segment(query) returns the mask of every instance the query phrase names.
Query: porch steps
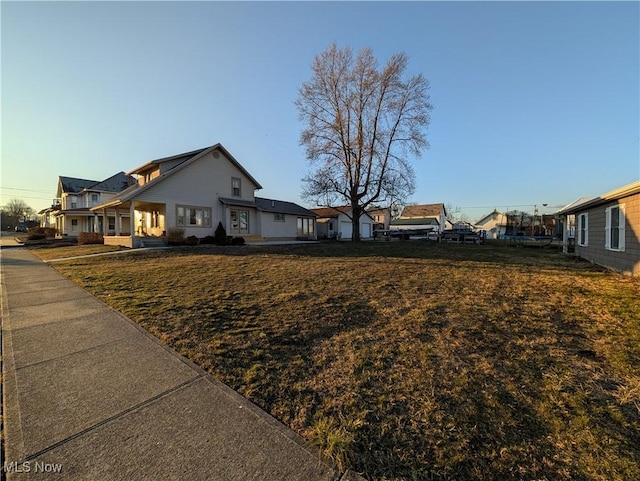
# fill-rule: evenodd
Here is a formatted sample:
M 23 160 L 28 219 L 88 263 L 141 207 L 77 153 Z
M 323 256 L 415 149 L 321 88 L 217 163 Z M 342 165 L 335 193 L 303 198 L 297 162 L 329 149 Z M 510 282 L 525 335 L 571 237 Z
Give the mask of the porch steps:
M 141 240 L 141 247 L 146 248 L 153 248 L 164 247 L 166 246 L 162 238 L 146 238 Z
M 251 243 L 259 242 L 263 242 L 265 241 L 264 237 L 260 236 L 241 236 L 244 238 L 245 242 L 253 242 Z

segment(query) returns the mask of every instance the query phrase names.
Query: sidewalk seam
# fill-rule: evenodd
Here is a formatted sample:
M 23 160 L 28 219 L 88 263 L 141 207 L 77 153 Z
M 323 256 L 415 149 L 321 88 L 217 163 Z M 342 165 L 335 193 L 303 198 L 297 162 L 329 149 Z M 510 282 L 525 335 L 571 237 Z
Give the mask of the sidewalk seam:
M 38 365 L 51 362 L 56 361 L 78 354 L 89 352 L 89 351 L 116 343 L 128 338 L 125 334 L 123 336 L 113 340 L 99 344 L 93 345 L 84 349 L 67 353 L 56 357 L 53 357 L 34 362 L 30 364 L 26 364 L 21 366 L 13 366 L 16 372 L 26 368 L 31 368 Z M 27 327 L 22 329 L 28 329 Z
M 85 435 L 130 413 L 145 407 L 166 396 L 182 389 L 202 379 L 206 375 L 200 374 L 175 386 L 151 397 L 139 403 L 121 411 L 80 431 L 57 442 L 37 452 L 25 456 L 24 461 L 31 461 L 48 452 L 69 442 Z

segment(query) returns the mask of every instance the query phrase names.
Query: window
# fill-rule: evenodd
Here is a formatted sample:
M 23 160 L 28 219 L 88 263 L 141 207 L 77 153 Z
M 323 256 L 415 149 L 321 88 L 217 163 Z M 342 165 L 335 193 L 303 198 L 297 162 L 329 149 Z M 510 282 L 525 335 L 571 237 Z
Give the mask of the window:
M 588 246 L 588 216 L 587 212 L 582 214 L 579 214 L 578 219 L 578 237 L 577 242 L 579 246 Z
M 624 204 L 620 204 L 609 207 L 605 210 L 605 248 L 614 251 L 625 251 L 625 223 Z
M 73 209 L 77 208 L 77 197 L 74 196 L 70 198 L 71 208 Z
M 108 230 L 111 231 L 115 231 L 115 217 L 108 217 L 108 222 L 107 220 L 108 226 Z
M 235 196 L 240 197 L 241 195 L 241 179 L 239 178 L 232 177 L 232 195 Z
M 91 194 L 91 206 L 94 206 L 98 204 L 99 199 L 99 195 L 94 193 L 95 194 Z
M 314 233 L 314 219 L 310 218 L 297 218 L 297 237 L 313 237 Z
M 285 214 L 281 213 L 275 213 L 274 216 L 274 222 L 285 222 Z
M 249 234 L 249 211 L 243 210 L 231 210 L 230 213 L 231 233 L 238 234 Z
M 71 222 L 71 231 L 73 232 L 77 232 L 78 230 L 78 219 L 72 219 Z
M 186 226 L 205 227 L 209 227 L 211 224 L 211 208 L 203 207 L 197 207 L 177 206 L 176 221 L 176 225 L 182 227 Z M 155 220 L 159 223 L 159 212 L 155 212 Z

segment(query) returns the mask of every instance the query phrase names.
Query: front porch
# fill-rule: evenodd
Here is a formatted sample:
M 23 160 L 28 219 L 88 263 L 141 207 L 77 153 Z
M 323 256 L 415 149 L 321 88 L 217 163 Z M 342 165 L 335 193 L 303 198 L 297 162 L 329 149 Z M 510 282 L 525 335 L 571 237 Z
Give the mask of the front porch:
M 95 213 L 102 212 L 104 217 L 107 210 L 114 213 L 114 223 L 109 225 L 109 230 L 104 230 L 104 224 L 100 225 L 105 245 L 113 245 L 134 248 L 149 246 L 166 245 L 165 231 L 166 219 L 166 204 L 146 202 L 129 201 L 115 205 L 106 205 L 102 208 L 94 209 Z

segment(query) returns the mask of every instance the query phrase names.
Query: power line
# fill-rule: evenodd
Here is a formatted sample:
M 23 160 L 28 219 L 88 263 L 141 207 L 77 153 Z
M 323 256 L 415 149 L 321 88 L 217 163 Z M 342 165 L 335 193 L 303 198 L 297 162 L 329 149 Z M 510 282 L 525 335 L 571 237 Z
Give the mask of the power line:
M 28 189 L 18 188 L 6 187 L 0 186 L 0 189 L 7 190 L 25 191 L 29 192 L 44 193 L 49 193 L 52 191 L 48 190 L 47 191 L 41 190 Z

